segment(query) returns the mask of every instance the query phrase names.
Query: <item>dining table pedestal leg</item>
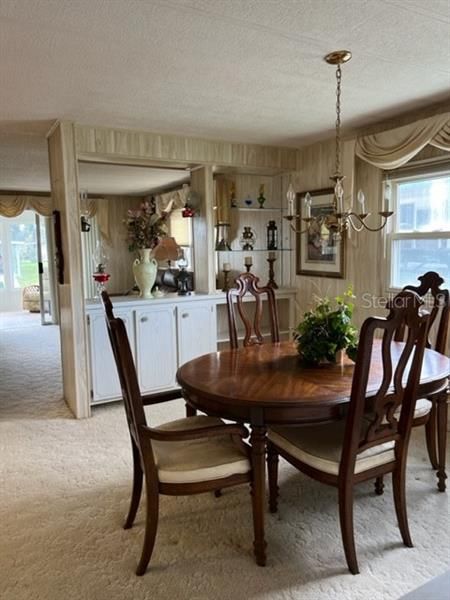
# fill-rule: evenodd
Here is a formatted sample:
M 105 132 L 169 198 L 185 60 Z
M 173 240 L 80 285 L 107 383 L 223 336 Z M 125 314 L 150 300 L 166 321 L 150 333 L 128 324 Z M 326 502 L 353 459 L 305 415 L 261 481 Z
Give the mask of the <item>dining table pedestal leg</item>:
M 253 472 L 252 491 L 254 534 L 254 551 L 256 562 L 259 566 L 265 566 L 266 562 L 266 543 L 264 533 L 264 517 L 265 495 L 265 462 L 266 440 L 266 428 L 262 426 L 252 426 L 250 439 L 251 447 L 251 455 Z
M 447 390 L 437 396 L 436 400 L 437 408 L 437 430 L 438 452 L 438 469 L 437 473 L 438 481 L 438 487 L 439 491 L 444 492 L 446 489 L 446 481 L 447 477 L 446 472 L 446 454 L 447 432 L 448 401 Z

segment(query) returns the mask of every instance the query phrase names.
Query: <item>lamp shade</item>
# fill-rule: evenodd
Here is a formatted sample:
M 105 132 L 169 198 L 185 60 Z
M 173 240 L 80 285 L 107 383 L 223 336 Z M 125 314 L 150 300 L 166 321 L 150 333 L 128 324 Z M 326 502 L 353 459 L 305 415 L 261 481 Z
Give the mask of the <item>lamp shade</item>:
M 175 261 L 179 259 L 182 255 L 182 250 L 173 237 L 164 237 L 153 250 L 152 254 L 155 259 L 159 262 L 166 261 Z

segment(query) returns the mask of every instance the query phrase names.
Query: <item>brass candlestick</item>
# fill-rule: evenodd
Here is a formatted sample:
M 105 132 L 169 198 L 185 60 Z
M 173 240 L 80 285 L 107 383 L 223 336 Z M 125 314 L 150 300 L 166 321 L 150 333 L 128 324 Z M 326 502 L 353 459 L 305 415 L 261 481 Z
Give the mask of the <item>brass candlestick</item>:
M 270 257 L 266 259 L 269 264 L 269 280 L 267 284 L 267 287 L 269 287 L 273 289 L 278 289 L 278 286 L 274 279 L 274 269 L 273 265 L 276 260 L 276 258 L 274 257 Z
M 230 271 L 224 269 L 223 271 L 224 279 L 222 291 L 225 292 L 227 292 L 230 288 L 229 277 Z

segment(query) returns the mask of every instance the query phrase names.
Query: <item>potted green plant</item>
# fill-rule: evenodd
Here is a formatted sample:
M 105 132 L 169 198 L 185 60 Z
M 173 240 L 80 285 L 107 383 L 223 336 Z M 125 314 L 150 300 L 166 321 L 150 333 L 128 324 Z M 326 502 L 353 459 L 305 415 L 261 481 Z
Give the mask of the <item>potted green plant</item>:
M 319 298 L 315 307 L 304 314 L 303 319 L 296 329 L 294 336 L 301 359 L 306 363 L 312 365 L 317 365 L 325 363 L 335 363 L 339 352 L 345 350 L 348 356 L 354 361 L 356 354 L 358 335 L 357 329 L 351 323 L 354 307 L 353 301 L 354 297 L 351 287 L 341 296 L 335 297 L 334 303 L 328 298 Z

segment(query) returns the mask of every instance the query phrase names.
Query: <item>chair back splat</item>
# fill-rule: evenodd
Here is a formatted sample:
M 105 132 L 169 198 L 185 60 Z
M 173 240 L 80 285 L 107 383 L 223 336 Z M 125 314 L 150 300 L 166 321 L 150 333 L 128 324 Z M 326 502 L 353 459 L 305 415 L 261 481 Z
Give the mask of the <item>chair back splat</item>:
M 234 349 L 238 348 L 238 335 L 236 313 L 236 309 L 245 329 L 245 333 L 243 341 L 243 346 L 249 346 L 263 343 L 263 336 L 261 330 L 263 311 L 263 297 L 267 297 L 268 308 L 270 323 L 271 341 L 275 343 L 280 341 L 279 336 L 279 329 L 277 308 L 275 296 L 273 289 L 267 286 L 263 287 L 259 287 L 259 278 L 250 273 L 242 273 L 235 279 L 236 287 L 232 288 L 227 291 L 227 304 L 230 339 L 230 347 Z M 250 320 L 244 309 L 244 297 L 247 293 L 251 295 L 255 298 L 255 307 L 253 321 Z
M 134 361 L 125 325 L 122 319 L 114 316 L 112 303 L 107 292 L 103 291 L 102 296 L 103 305 L 105 310 L 108 333 L 118 372 L 124 403 L 130 435 L 138 450 L 142 461 L 145 453 L 145 460 L 152 462 L 151 443 L 140 434 L 140 429 L 147 424 Z M 149 447 L 143 452 L 142 443 Z
M 427 348 L 433 349 L 442 354 L 446 354 L 446 348 L 449 329 L 450 305 L 450 294 L 448 289 L 440 289 L 445 280 L 436 272 L 430 271 L 419 277 L 420 285 L 416 286 L 409 285 L 403 288 L 404 291 L 408 290 L 416 292 L 422 298 L 429 294 L 433 297 L 433 304 L 430 316 L 429 333 L 427 341 Z M 395 339 L 403 339 L 404 334 L 404 330 L 400 330 Z M 433 342 L 431 339 L 433 334 Z

